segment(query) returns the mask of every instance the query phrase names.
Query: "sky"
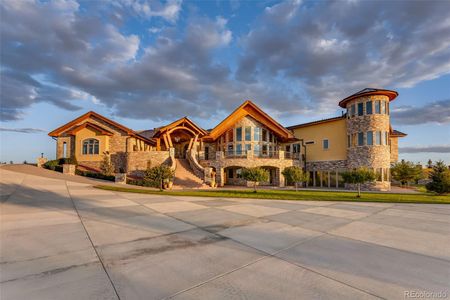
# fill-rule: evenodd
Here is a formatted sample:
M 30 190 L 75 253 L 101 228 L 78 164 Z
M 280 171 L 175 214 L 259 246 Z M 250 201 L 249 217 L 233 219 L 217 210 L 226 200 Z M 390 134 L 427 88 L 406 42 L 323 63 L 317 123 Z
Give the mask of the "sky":
M 342 110 L 337 104 L 341 99 L 367 87 L 397 90 L 400 94 L 391 104 L 391 120 L 393 128 L 409 134 L 399 142 L 400 158 L 423 163 L 440 159 L 450 163 L 450 13 L 450 1 L 236 1 L 147 1 L 125 0 L 99 1 L 46 1 L 2 0 L 0 4 L 1 73 L 0 84 L 0 161 L 33 162 L 42 153 L 50 159 L 55 158 L 55 143 L 47 133 L 88 111 L 93 110 L 135 130 L 150 129 L 161 126 L 183 116 L 188 116 L 203 128 L 212 128 L 245 100 L 250 99 L 282 124 L 287 126 L 340 115 Z

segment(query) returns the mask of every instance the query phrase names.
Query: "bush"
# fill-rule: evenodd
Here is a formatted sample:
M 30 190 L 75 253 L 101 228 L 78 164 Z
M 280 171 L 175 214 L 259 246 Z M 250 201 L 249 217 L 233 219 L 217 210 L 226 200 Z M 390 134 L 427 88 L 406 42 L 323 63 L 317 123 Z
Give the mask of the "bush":
M 268 171 L 264 169 L 259 167 L 254 167 L 256 168 L 247 168 L 242 171 L 242 178 L 243 178 L 248 181 L 254 182 L 254 191 L 256 194 L 256 187 L 259 182 L 269 181 L 269 173 Z
M 391 167 L 391 172 L 392 178 L 400 182 L 402 186 L 407 184 L 410 182 L 414 181 L 418 181 L 423 175 L 422 168 L 420 165 L 416 165 L 413 163 L 408 161 L 402 160 L 401 162 L 397 163 L 396 162 L 392 168 Z
M 43 166 L 44 168 L 49 169 L 55 171 L 56 167 L 60 166 L 59 165 L 59 160 L 49 160 L 51 161 L 47 161 Z
M 450 192 L 450 171 L 444 163 L 443 161 L 438 161 L 433 167 L 431 172 L 430 173 L 430 178 L 432 181 L 426 185 L 426 189 L 429 191 L 435 192 L 439 194 L 442 194 Z
M 309 179 L 309 174 L 303 172 L 302 168 L 301 168 L 297 166 L 291 166 L 293 167 L 288 167 L 284 169 L 282 173 L 285 177 L 288 183 L 294 183 L 296 191 L 299 182 L 307 182 Z
M 82 171 L 77 169 L 76 171 L 76 175 L 99 179 L 111 181 L 115 181 L 115 176 L 110 175 L 110 176 L 99 173 L 87 171 Z
M 169 167 L 165 165 L 155 166 L 157 167 L 148 168 L 145 172 L 145 173 L 143 181 L 143 185 L 146 186 L 158 187 L 161 191 L 162 190 L 164 186 L 164 182 L 168 182 L 172 180 L 174 176 L 174 171 Z
M 71 156 L 70 158 L 61 158 L 58 160 L 58 164 L 62 166 L 64 164 L 71 164 L 78 165 L 78 164 L 77 160 L 75 156 Z
M 100 168 L 103 174 L 107 176 L 110 176 L 114 174 L 114 170 L 115 170 L 114 166 L 111 161 L 109 155 L 105 155 L 107 154 L 103 155 L 103 159 L 101 163 Z

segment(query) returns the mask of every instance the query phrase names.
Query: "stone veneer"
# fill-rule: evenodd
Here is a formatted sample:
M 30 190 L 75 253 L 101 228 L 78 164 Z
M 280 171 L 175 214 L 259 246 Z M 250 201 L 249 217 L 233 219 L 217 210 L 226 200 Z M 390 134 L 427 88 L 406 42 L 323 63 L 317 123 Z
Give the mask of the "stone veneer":
M 333 161 L 321 161 L 307 162 L 306 165 L 306 170 L 309 171 L 321 171 L 321 170 L 325 171 L 346 170 L 347 168 L 347 160 L 337 160 Z
M 169 151 L 136 151 L 127 153 L 126 158 L 126 172 L 131 175 L 140 177 L 143 176 L 144 171 L 149 167 L 153 167 L 158 166 L 162 164 L 170 165 L 170 155 Z
M 349 169 L 362 167 L 366 167 L 372 169 L 379 169 L 381 168 L 389 170 L 391 159 L 390 147 L 388 143 L 385 139 L 385 132 L 390 132 L 390 121 L 389 114 L 375 114 L 375 101 L 381 100 L 382 105 L 390 100 L 387 96 L 381 95 L 375 95 L 357 98 L 347 103 L 347 111 L 350 111 L 351 106 L 355 103 L 356 115 L 346 120 L 347 128 L 347 134 L 357 138 L 358 132 L 364 132 L 364 146 L 357 146 L 357 140 L 347 149 L 347 166 Z M 375 190 L 390 190 L 390 182 L 382 180 L 364 185 L 364 189 Z M 375 145 L 376 141 L 376 131 L 381 131 L 384 145 Z M 371 115 L 366 115 L 366 101 L 372 101 L 373 108 Z M 367 145 L 367 131 L 371 131 L 374 133 L 373 138 L 373 145 Z M 364 116 L 358 116 L 357 114 L 357 104 L 363 102 Z

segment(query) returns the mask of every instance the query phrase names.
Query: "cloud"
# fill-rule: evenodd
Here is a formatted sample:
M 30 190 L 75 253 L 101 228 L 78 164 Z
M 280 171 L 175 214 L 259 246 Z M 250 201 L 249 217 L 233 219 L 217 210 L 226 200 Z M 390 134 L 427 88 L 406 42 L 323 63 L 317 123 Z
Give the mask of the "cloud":
M 399 150 L 400 153 L 450 153 L 450 145 L 436 145 L 434 146 L 414 147 L 400 147 Z
M 445 100 L 436 101 L 426 104 L 421 107 L 408 106 L 404 106 L 398 107 L 391 112 L 392 119 L 395 124 L 414 125 L 429 123 L 446 124 L 450 123 L 450 99 Z
M 8 128 L 0 127 L 0 132 L 8 132 L 25 133 L 39 133 L 46 132 L 45 130 L 36 128 Z
M 192 14 L 187 16 L 181 15 L 182 1 L 162 1 L 116 0 L 105 6 L 103 2 L 49 1 L 23 1 L 5 0 L 0 2 L 0 25 L 2 61 L 1 100 L 0 118 L 4 121 L 13 121 L 22 118 L 27 108 L 36 103 L 47 102 L 68 110 L 78 110 L 86 100 L 106 106 L 117 116 L 165 121 L 188 114 L 193 117 L 207 119 L 228 113 L 245 99 L 252 99 L 276 116 L 334 112 L 340 99 L 365 87 L 389 87 L 412 86 L 418 82 L 438 77 L 450 71 L 450 37 L 450 17 L 447 13 L 450 3 L 443 1 L 431 5 L 421 2 L 387 2 L 381 7 L 376 3 L 368 1 L 311 2 L 287 1 L 266 8 L 252 25 L 250 31 L 236 37 L 225 17 L 208 18 Z M 140 32 L 127 22 L 136 17 L 144 29 Z
M 420 82 L 436 78 L 450 72 L 450 14 L 450 3 L 445 1 L 434 2 L 432 6 L 424 2 L 393 1 L 386 2 L 381 6 L 375 1 L 344 1 L 304 3 L 286 1 L 268 8 L 250 32 L 242 38 L 243 50 L 238 67 L 237 78 L 247 82 L 263 81 L 267 78 L 281 77 L 304 92 L 303 100 L 315 107 L 316 111 L 327 111 L 334 110 L 339 100 L 366 87 L 411 87 Z M 431 20 L 441 20 L 436 23 Z

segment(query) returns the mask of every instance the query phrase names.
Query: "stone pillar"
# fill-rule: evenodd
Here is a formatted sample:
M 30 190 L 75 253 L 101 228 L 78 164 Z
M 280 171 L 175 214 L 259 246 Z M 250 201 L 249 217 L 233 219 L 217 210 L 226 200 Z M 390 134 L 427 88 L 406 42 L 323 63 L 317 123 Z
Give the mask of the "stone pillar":
M 48 161 L 48 159 L 44 157 L 41 157 L 37 158 L 37 167 L 42 168 L 44 164 Z
M 122 184 L 126 184 L 127 178 L 127 174 L 125 173 L 116 173 L 115 176 L 115 183 Z
M 285 159 L 285 151 L 281 150 L 279 150 L 278 153 L 278 159 L 283 160 Z
M 216 160 L 223 160 L 224 158 L 224 152 L 222 151 L 216 151 Z
M 76 167 L 76 165 L 72 164 L 63 164 L 63 174 L 70 175 L 75 175 Z
M 279 187 L 284 187 L 285 185 L 285 179 L 283 174 L 282 173 L 283 169 L 281 168 L 277 168 L 277 176 L 279 181 L 278 184 Z
M 217 186 L 222 187 L 224 186 L 225 176 L 224 168 L 219 168 L 217 169 L 216 178 Z

